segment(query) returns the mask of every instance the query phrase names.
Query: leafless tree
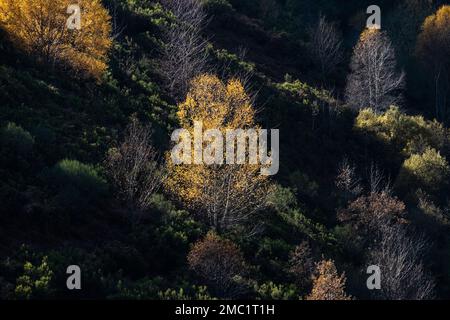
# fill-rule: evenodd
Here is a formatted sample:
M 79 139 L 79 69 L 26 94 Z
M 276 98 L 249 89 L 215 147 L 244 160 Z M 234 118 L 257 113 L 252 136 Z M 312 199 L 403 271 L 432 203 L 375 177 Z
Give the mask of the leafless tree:
M 338 219 L 342 222 L 347 222 L 352 227 L 353 235 L 352 240 L 368 252 L 366 265 L 378 265 L 381 270 L 381 289 L 373 292 L 374 297 L 380 299 L 397 300 L 412 299 L 416 300 L 433 298 L 434 282 L 431 276 L 426 270 L 423 261 L 425 252 L 431 247 L 426 239 L 421 234 L 417 235 L 407 223 L 406 218 L 407 214 L 405 204 L 383 190 L 387 188 L 380 188 L 380 173 L 373 173 L 375 176 L 373 189 L 383 191 L 379 192 L 372 192 L 367 196 L 361 196 L 338 214 Z
M 161 0 L 162 5 L 174 15 L 174 21 L 163 29 L 164 44 L 160 61 L 160 69 L 166 81 L 167 88 L 170 94 L 177 100 L 182 99 L 187 91 L 190 81 L 196 76 L 206 71 L 207 57 L 206 46 L 207 42 L 203 37 L 202 33 L 207 23 L 207 15 L 200 0 Z
M 362 193 L 363 189 L 361 184 L 361 180 L 357 175 L 355 166 L 351 164 L 347 158 L 344 158 L 339 167 L 338 174 L 335 179 L 335 183 L 336 187 L 344 193 L 346 199 L 350 200 L 356 197 Z
M 151 197 L 159 188 L 164 180 L 165 174 L 163 167 L 158 165 L 158 154 L 151 144 L 151 129 L 147 126 L 143 126 L 135 116 L 133 116 L 130 123 L 127 128 L 123 142 L 116 148 L 110 149 L 106 162 L 106 166 L 110 177 L 116 187 L 121 200 L 125 201 L 132 212 L 134 221 L 138 220 L 141 216 L 149 207 L 151 203 Z
M 244 68 L 236 65 L 236 61 L 231 59 L 227 59 L 224 61 L 214 66 L 214 69 L 216 69 L 215 73 L 220 75 L 220 78 L 226 80 L 236 79 L 240 81 L 249 97 L 252 105 L 255 106 L 257 105 L 257 97 L 260 89 L 254 89 L 252 81 L 256 73 L 254 68 Z M 246 61 L 247 57 L 248 49 L 242 46 L 240 46 L 237 51 L 236 56 L 239 61 Z M 257 112 L 261 111 L 258 108 Z
M 204 185 L 199 203 L 201 207 L 200 210 L 209 219 L 209 224 L 219 231 L 224 231 L 234 229 L 237 227 L 252 227 L 246 229 L 247 236 L 250 236 L 259 230 L 260 225 L 256 215 L 268 206 L 269 198 L 271 194 L 272 186 L 266 178 L 253 171 L 243 169 L 238 165 L 224 165 L 218 167 L 214 170 L 209 171 L 209 179 L 208 183 Z
M 381 231 L 381 235 L 380 240 L 376 249 L 372 255 L 372 264 L 379 266 L 381 271 L 381 290 L 377 294 L 379 298 L 391 300 L 415 300 L 432 299 L 434 295 L 434 288 L 435 284 L 432 278 L 425 269 L 422 260 L 423 253 L 430 247 L 427 241 L 423 236 L 418 236 L 411 238 L 407 233 L 406 227 L 402 225 L 391 225 L 385 224 Z
M 110 14 L 111 18 L 112 33 L 111 35 L 114 40 L 119 38 L 122 35 L 126 28 L 125 24 L 119 17 L 121 9 L 119 0 L 109 0 L 105 2 L 105 4 Z
M 306 289 L 311 283 L 312 277 L 314 270 L 314 260 L 312 255 L 312 251 L 308 241 L 304 241 L 297 246 L 295 248 L 290 254 L 288 273 L 291 274 L 295 278 L 295 282 L 298 287 L 302 289 Z
M 320 15 L 317 23 L 310 31 L 311 43 L 310 45 L 312 58 L 320 67 L 322 79 L 335 70 L 336 66 L 342 61 L 343 57 L 342 37 L 335 23 L 328 22 L 325 16 Z
M 371 108 L 378 112 L 383 111 L 391 105 L 397 104 L 401 102 L 401 89 L 403 89 L 405 81 L 405 76 L 403 72 L 398 73 L 396 69 L 396 59 L 394 49 L 387 35 L 382 31 L 374 29 L 369 29 L 364 31 L 358 43 L 354 49 L 350 65 L 351 71 L 347 81 L 347 85 L 345 94 L 347 103 L 352 107 L 357 109 L 366 108 Z
M 380 169 L 376 164 L 372 163 L 369 170 L 369 178 L 370 192 L 379 194 L 383 193 L 389 195 L 392 193 L 392 188 L 390 180 L 386 180 L 384 176 L 382 171 Z

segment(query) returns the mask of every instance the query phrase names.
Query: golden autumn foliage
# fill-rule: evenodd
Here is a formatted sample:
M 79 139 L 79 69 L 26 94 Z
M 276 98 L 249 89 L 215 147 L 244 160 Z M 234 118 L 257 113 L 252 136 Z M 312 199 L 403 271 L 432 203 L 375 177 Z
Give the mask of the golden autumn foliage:
M 416 50 L 417 55 L 427 66 L 435 91 L 435 117 L 441 120 L 448 118 L 448 88 L 450 81 L 449 75 L 450 71 L 450 5 L 444 5 L 434 14 L 426 18 L 422 26 L 422 30 L 417 39 Z
M 260 174 L 261 164 L 224 164 L 220 165 L 190 164 L 174 165 L 169 153 L 167 159 L 169 176 L 165 183 L 166 189 L 190 208 L 206 218 L 211 225 L 217 229 L 228 229 L 239 225 L 266 205 L 271 186 L 267 177 Z M 208 75 L 202 75 L 193 80 L 185 101 L 179 105 L 177 115 L 180 123 L 183 128 L 192 134 L 194 121 L 203 122 L 203 130 L 212 129 L 217 129 L 224 133 L 226 129 L 237 129 L 256 128 L 254 117 L 255 113 L 250 100 L 239 80 L 231 80 L 226 84 L 220 81 L 216 76 Z M 204 142 L 204 146 L 208 145 Z
M 255 126 L 254 120 L 255 112 L 251 104 L 250 99 L 239 80 L 234 79 L 225 84 L 220 81 L 217 77 L 209 75 L 203 75 L 193 80 L 189 91 L 186 100 L 179 105 L 179 110 L 177 113 L 181 126 L 185 128 L 191 127 L 194 121 L 202 121 L 204 129 L 219 128 L 243 129 Z
M 419 56 L 433 64 L 450 63 L 450 5 L 444 5 L 434 14 L 427 17 L 422 26 L 422 31 L 419 35 L 417 41 L 417 52 Z
M 5 30 L 11 40 L 17 47 L 34 56 L 40 61 L 53 66 L 63 66 L 83 76 L 90 76 L 99 79 L 107 67 L 107 53 L 112 44 L 110 16 L 99 0 L 0 0 L 0 27 Z M 67 22 L 71 15 L 67 13 L 69 5 L 78 4 L 81 10 L 81 26 L 80 30 L 67 28 Z
M 313 282 L 313 288 L 310 294 L 307 298 L 307 300 L 351 300 L 351 297 L 345 293 L 345 287 L 346 279 L 345 274 L 338 275 L 338 273 L 334 263 L 332 260 L 325 260 L 318 263 L 316 267 L 317 274 Z

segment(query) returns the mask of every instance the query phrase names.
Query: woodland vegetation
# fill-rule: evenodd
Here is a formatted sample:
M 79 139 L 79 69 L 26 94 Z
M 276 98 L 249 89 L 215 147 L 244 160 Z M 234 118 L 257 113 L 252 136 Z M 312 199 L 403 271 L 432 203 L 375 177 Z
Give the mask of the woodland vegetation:
M 81 0 L 81 29 L 67 30 L 67 7 L 77 0 L 0 0 L 0 299 L 290 299 L 294 300 L 409 299 L 450 299 L 450 131 L 450 3 L 438 0 L 379 1 L 382 29 L 366 28 L 368 1 L 303 0 Z M 280 170 L 276 176 L 260 176 L 260 165 L 176 165 L 170 160 L 171 134 L 177 127 L 192 131 L 194 121 L 200 120 L 205 129 L 267 128 L 280 130 Z M 68 290 L 66 268 L 74 264 L 82 269 L 82 290 Z M 381 290 L 367 289 L 367 266 L 381 267 Z

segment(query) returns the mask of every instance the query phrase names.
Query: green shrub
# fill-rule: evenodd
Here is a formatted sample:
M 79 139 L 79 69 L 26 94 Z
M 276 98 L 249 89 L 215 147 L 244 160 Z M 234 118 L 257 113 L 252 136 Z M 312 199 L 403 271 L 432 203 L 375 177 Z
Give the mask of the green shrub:
M 285 213 L 278 213 L 283 220 L 290 225 L 294 227 L 300 232 L 304 234 L 312 240 L 318 242 L 322 245 L 327 245 L 332 246 L 336 244 L 336 240 L 333 234 L 323 225 L 314 221 L 307 217 L 301 212 L 297 209 L 293 209 Z
M 87 209 L 98 202 L 106 193 L 108 188 L 105 180 L 101 177 L 93 166 L 81 163 L 80 161 L 66 159 L 59 162 L 49 171 L 47 175 L 50 188 L 55 190 L 57 203 L 65 209 Z
M 372 109 L 365 109 L 360 111 L 355 124 L 356 129 L 368 132 L 374 134 L 377 138 L 394 146 L 397 150 L 402 152 L 408 156 L 417 153 L 422 153 L 428 147 L 434 148 L 438 150 L 442 149 L 447 140 L 448 133 L 441 123 L 437 122 L 436 120 L 432 121 L 425 120 L 422 116 L 410 116 L 401 112 L 398 107 L 392 107 L 382 114 L 376 114 Z
M 48 264 L 47 257 L 44 257 L 40 265 L 36 266 L 29 262 L 24 263 L 24 274 L 17 279 L 17 284 L 15 290 L 15 294 L 17 298 L 22 299 L 27 299 L 44 298 L 49 296 L 50 292 L 50 283 L 53 277 L 53 273 L 50 269 Z
M 0 144 L 3 148 L 7 148 L 11 151 L 23 156 L 27 155 L 32 151 L 34 140 L 30 133 L 14 123 L 8 123 L 5 127 L 1 129 L 0 134 Z
M 294 192 L 292 189 L 283 187 L 279 185 L 276 185 L 273 192 L 270 194 L 269 202 L 272 206 L 277 212 L 285 212 L 297 206 L 297 200 Z
M 168 300 L 210 300 L 214 299 L 208 294 L 207 287 L 193 285 L 183 282 L 178 289 L 169 288 L 170 284 L 166 280 L 160 277 L 153 278 L 151 279 L 146 277 L 131 283 L 125 283 L 120 281 L 117 287 L 118 293 L 109 298 L 133 300 L 151 299 Z
M 162 300 L 215 300 L 209 294 L 206 286 L 198 286 L 194 285 L 187 289 L 181 288 L 177 290 L 175 289 L 168 289 L 164 291 L 160 291 L 158 294 L 158 298 Z
M 286 286 L 281 284 L 277 285 L 271 281 L 261 284 L 262 285 L 256 284 L 254 287 L 254 289 L 260 299 L 265 300 L 290 300 L 299 299 L 299 296 L 295 287 L 296 286 L 292 284 Z
M 0 129 L 0 163 L 1 167 L 10 169 L 16 171 L 23 171 L 31 167 L 32 163 L 34 139 L 30 133 L 14 123 L 8 123 L 4 128 Z
M 427 192 L 434 194 L 443 188 L 447 184 L 447 180 L 450 174 L 450 168 L 446 158 L 442 156 L 439 152 L 429 147 L 423 154 L 414 154 L 404 161 L 398 177 L 397 176 L 396 187 L 403 191 L 414 191 L 420 188 Z

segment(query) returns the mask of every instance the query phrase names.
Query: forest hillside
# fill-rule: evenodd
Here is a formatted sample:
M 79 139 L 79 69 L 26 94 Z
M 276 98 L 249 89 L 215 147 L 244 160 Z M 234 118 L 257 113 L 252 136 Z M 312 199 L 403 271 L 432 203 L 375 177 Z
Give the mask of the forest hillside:
M 0 0 L 0 299 L 241 299 L 334 300 L 365 299 L 450 299 L 450 144 L 450 5 L 448 1 L 428 0 L 379 1 L 374 8 L 372 1 L 297 0 Z M 226 153 L 216 150 L 211 163 L 179 164 L 173 156 L 176 137 L 196 136 L 199 122 L 217 138 L 230 130 L 269 131 L 269 163 L 217 163 Z M 82 273 L 82 290 L 67 290 L 67 267 L 77 265 Z M 381 271 L 381 287 L 371 291 L 366 281 L 373 271 Z M 197 150 L 189 144 L 184 155 L 195 160 Z

